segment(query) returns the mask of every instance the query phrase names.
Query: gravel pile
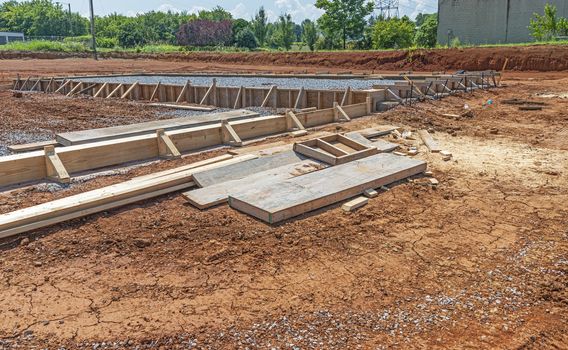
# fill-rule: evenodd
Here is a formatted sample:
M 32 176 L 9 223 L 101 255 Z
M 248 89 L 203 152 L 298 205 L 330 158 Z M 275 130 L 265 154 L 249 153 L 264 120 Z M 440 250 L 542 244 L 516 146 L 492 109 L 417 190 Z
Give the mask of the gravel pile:
M 306 89 L 345 89 L 349 87 L 356 90 L 359 90 L 371 88 L 374 84 L 387 83 L 391 81 L 376 79 L 360 79 L 350 78 L 346 79 L 292 78 L 256 77 L 216 77 L 218 86 L 237 87 L 243 86 L 248 87 L 259 87 L 276 85 L 281 88 L 299 88 L 303 86 Z M 86 78 L 76 79 L 85 82 L 100 82 L 123 83 L 130 84 L 138 81 L 143 84 L 154 84 L 159 82 L 169 85 L 184 85 L 189 79 L 192 85 L 201 86 L 210 86 L 214 77 L 210 76 L 123 76 L 121 77 L 106 77 Z

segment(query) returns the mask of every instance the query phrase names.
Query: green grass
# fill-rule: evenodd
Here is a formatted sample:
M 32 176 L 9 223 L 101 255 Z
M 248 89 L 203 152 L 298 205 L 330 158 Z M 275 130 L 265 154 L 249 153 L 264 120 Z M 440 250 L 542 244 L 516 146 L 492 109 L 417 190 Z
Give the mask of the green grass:
M 57 52 L 85 52 L 89 49 L 84 45 L 79 43 L 71 42 L 46 41 L 36 40 L 33 41 L 19 42 L 12 42 L 2 46 L 0 46 L 0 50 L 7 51 L 24 51 Z
M 36 41 L 18 42 L 13 42 L 6 45 L 0 46 L 0 51 L 21 51 L 44 52 L 65 52 L 69 53 L 80 52 L 90 52 L 90 46 L 84 43 L 73 41 L 48 41 L 34 40 Z M 153 44 L 134 48 L 99 48 L 99 52 L 117 52 L 140 53 L 156 54 L 165 53 L 190 52 L 231 53 L 238 52 L 250 52 L 246 49 L 241 49 L 234 47 L 213 47 L 191 48 L 166 44 Z M 481 45 L 459 44 L 454 48 L 467 48 L 482 47 L 486 48 L 507 47 L 521 47 L 547 45 L 568 45 L 568 40 L 554 41 L 507 44 L 487 44 Z M 304 52 L 309 51 L 305 45 L 300 49 L 299 45 L 295 44 L 290 51 L 281 50 L 266 48 L 258 48 L 257 52 L 277 53 L 284 52 Z M 396 49 L 372 50 L 351 50 L 321 50 L 316 52 L 349 52 L 358 53 L 386 51 L 392 51 Z M 422 48 L 413 47 L 404 49 L 410 51 L 414 51 Z M 435 49 L 445 49 L 448 47 L 439 45 Z

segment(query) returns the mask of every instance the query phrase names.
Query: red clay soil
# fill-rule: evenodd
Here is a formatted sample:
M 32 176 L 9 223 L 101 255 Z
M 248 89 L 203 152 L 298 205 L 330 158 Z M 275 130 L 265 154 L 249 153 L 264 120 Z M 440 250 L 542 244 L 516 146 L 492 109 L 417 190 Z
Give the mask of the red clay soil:
M 358 130 L 376 124 L 399 124 L 409 130 L 429 128 L 440 145 L 455 156 L 447 163 L 437 154 L 430 154 L 418 140 L 390 140 L 404 145 L 416 145 L 440 184 L 434 188 L 423 178 L 397 185 L 354 213 L 344 214 L 338 204 L 271 227 L 223 205 L 203 212 L 188 205 L 178 193 L 45 228 L 3 244 L 0 256 L 0 349 L 58 348 L 75 349 L 271 349 L 384 349 L 563 349 L 568 343 L 568 156 L 568 77 L 557 73 L 552 79 L 535 76 L 529 81 L 507 76 L 507 87 L 461 95 L 394 110 L 326 128 L 330 131 Z M 5 93 L 0 96 L 10 128 L 35 128 L 23 111 L 46 110 L 55 120 L 69 123 L 39 124 L 54 131 L 87 126 L 90 117 L 98 125 L 114 122 L 99 117 L 98 100 L 57 98 L 37 93 L 21 101 Z M 72 183 L 71 187 L 52 193 L 36 185 L 0 195 L 0 213 L 101 187 L 138 175 L 203 159 L 206 155 L 194 155 L 184 159 L 150 165 L 121 174 Z M 142 119 L 149 116 L 125 102 L 104 101 L 102 108 L 116 114 L 127 113 Z M 517 106 L 501 103 L 510 98 L 533 99 L 546 104 L 542 111 L 519 111 Z M 447 117 L 442 114 L 459 114 L 467 102 L 473 111 L 474 117 Z M 57 71 L 45 61 L 33 61 L 44 70 Z M 482 107 L 490 98 L 495 102 L 490 108 Z M 69 114 L 81 115 L 80 119 L 68 119 Z M 294 142 L 285 136 L 277 141 Z M 115 64 L 112 60 L 96 64 Z
M 297 67 L 314 67 L 320 70 L 392 71 L 399 70 L 429 71 L 476 70 L 501 70 L 506 58 L 509 58 L 508 69 L 516 71 L 561 71 L 568 70 L 568 45 L 536 45 L 520 47 L 494 47 L 482 48 L 380 51 L 340 52 L 320 52 L 312 53 L 308 52 L 250 53 L 203 53 L 199 52 L 154 54 L 141 54 L 114 52 L 101 54 L 102 58 L 149 59 L 169 61 L 266 66 Z M 48 59 L 78 57 L 87 59 L 91 54 L 83 53 L 39 53 L 0 51 L 0 59 L 16 59 L 27 58 Z

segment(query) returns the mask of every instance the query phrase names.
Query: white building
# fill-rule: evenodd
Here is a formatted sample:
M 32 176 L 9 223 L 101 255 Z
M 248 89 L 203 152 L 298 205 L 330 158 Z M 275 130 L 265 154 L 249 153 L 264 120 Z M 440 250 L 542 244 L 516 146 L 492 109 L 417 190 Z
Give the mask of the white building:
M 0 45 L 3 45 L 13 41 L 24 41 L 24 34 L 22 33 L 8 32 L 0 32 Z

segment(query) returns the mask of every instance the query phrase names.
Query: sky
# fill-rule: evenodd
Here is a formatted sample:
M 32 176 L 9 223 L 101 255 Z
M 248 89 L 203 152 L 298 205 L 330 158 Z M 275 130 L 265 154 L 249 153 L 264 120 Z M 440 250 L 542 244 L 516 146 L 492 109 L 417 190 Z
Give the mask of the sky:
M 144 12 L 155 10 L 168 11 L 166 10 L 196 12 L 203 9 L 209 9 L 218 5 L 230 11 L 235 18 L 243 18 L 249 20 L 260 6 L 264 6 L 270 19 L 274 20 L 281 14 L 290 12 L 294 21 L 299 22 L 306 18 L 317 19 L 323 12 L 314 6 L 315 0 L 194 0 L 190 1 L 176 0 L 146 0 L 128 1 L 106 0 L 93 0 L 96 15 L 104 15 L 115 12 L 132 16 Z M 432 13 L 437 11 L 437 0 L 399 0 L 399 7 L 400 15 L 409 15 L 413 20 L 418 13 Z M 84 16 L 89 16 L 88 0 L 61 0 L 65 7 L 69 2 L 73 12 L 78 12 Z M 0 0 L 1 4 L 6 0 Z

